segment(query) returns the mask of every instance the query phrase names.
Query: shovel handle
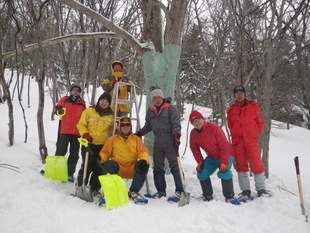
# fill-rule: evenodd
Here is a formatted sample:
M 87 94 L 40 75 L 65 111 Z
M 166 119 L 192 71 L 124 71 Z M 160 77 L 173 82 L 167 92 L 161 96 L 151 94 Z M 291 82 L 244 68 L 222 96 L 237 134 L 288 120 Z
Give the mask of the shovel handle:
M 295 166 L 296 170 L 296 174 L 299 175 L 300 175 L 299 163 L 299 159 L 297 155 L 294 159 Z
M 83 182 L 82 186 L 83 188 L 85 187 L 85 183 L 87 174 L 88 163 L 89 157 L 89 152 L 90 151 L 86 150 L 85 160 L 84 162 L 83 177 Z

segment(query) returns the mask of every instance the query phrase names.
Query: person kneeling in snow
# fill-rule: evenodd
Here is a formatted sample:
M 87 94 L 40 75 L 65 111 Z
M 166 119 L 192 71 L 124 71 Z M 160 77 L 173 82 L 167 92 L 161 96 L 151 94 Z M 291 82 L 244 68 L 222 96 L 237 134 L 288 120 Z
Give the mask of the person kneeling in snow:
M 209 123 L 205 121 L 201 113 L 197 111 L 193 111 L 190 115 L 190 121 L 194 128 L 191 132 L 190 137 L 190 147 L 192 151 L 194 157 L 197 163 L 198 164 L 196 168 L 197 172 L 197 176 L 200 182 L 202 189 L 204 200 L 209 201 L 213 199 L 213 191 L 211 182 L 210 177 L 214 172 L 215 170 L 219 168 L 218 176 L 221 180 L 223 194 L 227 202 L 234 200 L 234 194 L 232 176 L 231 167 L 234 161 L 234 157 L 229 155 L 230 147 L 224 134 L 222 130 L 218 125 Z M 202 148 L 206 152 L 208 156 L 204 159 L 201 153 L 200 148 Z
M 136 202 L 141 198 L 142 198 L 139 192 L 143 185 L 149 168 L 149 164 L 148 160 L 149 154 L 140 137 L 132 134 L 132 128 L 131 121 L 129 117 L 121 117 L 119 127 L 120 127 L 118 135 L 111 136 L 107 141 L 104 146 L 100 151 L 100 155 L 102 166 L 103 173 L 117 174 L 124 178 L 133 178 L 132 183 L 129 190 L 129 197 Z

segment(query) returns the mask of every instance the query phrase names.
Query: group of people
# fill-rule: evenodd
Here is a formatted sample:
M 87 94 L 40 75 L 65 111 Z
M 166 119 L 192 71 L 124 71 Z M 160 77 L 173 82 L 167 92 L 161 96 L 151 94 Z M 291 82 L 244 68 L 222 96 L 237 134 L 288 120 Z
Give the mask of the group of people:
M 151 104 L 146 113 L 145 124 L 141 129 L 133 133 L 131 119 L 124 114 L 129 109 L 123 107 L 118 110 L 124 110 L 119 121 L 117 134 L 112 135 L 114 125 L 113 112 L 111 104 L 111 92 L 116 82 L 123 81 L 123 64 L 115 61 L 112 65 L 112 72 L 115 79 L 109 83 L 104 81 L 106 91 L 100 96 L 95 106 L 86 107 L 85 103 L 80 95 L 82 90 L 79 86 L 73 85 L 70 90 L 70 95 L 60 99 L 55 108 L 56 115 L 62 115 L 57 143 L 56 156 L 64 156 L 67 152 L 70 143 L 68 163 L 68 181 L 74 182 L 74 175 L 79 155 L 80 146 L 77 137 L 82 137 L 88 141 L 89 147 L 82 146 L 81 151 L 83 161 L 77 177 L 77 187 L 81 187 L 83 183 L 83 176 L 86 151 L 90 154 L 88 163 L 86 180 L 90 184 L 92 194 L 96 195 L 100 189 L 100 183 L 97 176 L 108 174 L 117 174 L 124 178 L 132 180 L 128 196 L 134 200 L 142 196 L 138 194 L 145 181 L 149 168 L 149 153 L 141 137 L 152 131 L 155 137 L 153 149 L 153 171 L 154 183 L 157 191 L 152 197 L 161 198 L 166 196 L 166 186 L 164 164 L 165 159 L 169 161 L 169 166 L 174 179 L 175 187 L 175 196 L 179 199 L 184 191 L 178 160 L 178 151 L 180 143 L 181 131 L 180 119 L 176 108 L 166 100 L 161 89 L 157 88 L 150 92 Z M 247 100 L 244 86 L 239 86 L 234 89 L 235 103 L 228 109 L 227 118 L 233 144 L 229 144 L 223 131 L 218 125 L 207 122 L 202 114 L 197 111 L 191 112 L 189 120 L 194 127 L 190 134 L 190 147 L 197 164 L 196 169 L 198 179 L 201 185 L 204 200 L 209 201 L 213 199 L 213 191 L 210 176 L 218 169 L 217 175 L 221 179 L 223 194 L 226 200 L 229 201 L 235 198 L 231 168 L 233 164 L 238 173 L 238 179 L 241 192 L 239 198 L 245 201 L 252 197 L 249 179 L 249 169 L 254 175 L 256 192 L 258 196 L 269 194 L 265 187 L 264 166 L 260 157 L 260 151 L 258 141 L 264 125 L 263 116 L 256 102 Z M 127 93 L 123 98 L 128 97 L 128 89 L 122 91 Z M 201 154 L 201 149 L 205 151 L 205 155 Z

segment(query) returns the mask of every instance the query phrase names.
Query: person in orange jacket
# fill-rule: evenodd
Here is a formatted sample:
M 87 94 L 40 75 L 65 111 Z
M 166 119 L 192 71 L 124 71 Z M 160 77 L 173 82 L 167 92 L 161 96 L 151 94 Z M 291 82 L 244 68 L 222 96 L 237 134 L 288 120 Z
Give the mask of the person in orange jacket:
M 252 198 L 248 173 L 249 169 L 250 168 L 254 175 L 255 185 L 258 197 L 265 195 L 270 195 L 270 192 L 265 189 L 265 176 L 264 174 L 265 168 L 260 155 L 259 138 L 263 130 L 264 124 L 264 117 L 256 101 L 250 101 L 246 99 L 246 92 L 244 86 L 236 86 L 233 91 L 235 102 L 227 111 L 227 116 L 228 126 L 230 131 L 235 158 L 235 167 L 238 173 L 238 179 L 240 188 L 242 192 L 239 196 L 239 200 L 245 201 Z
M 149 168 L 149 154 L 140 137 L 132 134 L 132 128 L 131 121 L 129 117 L 122 117 L 120 120 L 119 130 L 118 134 L 110 137 L 105 144 L 100 153 L 101 162 L 103 163 L 102 167 L 103 173 L 118 174 L 123 178 L 127 178 L 132 179 L 132 183 L 129 189 L 129 197 L 135 201 L 137 198 L 141 198 L 139 192 L 143 185 Z

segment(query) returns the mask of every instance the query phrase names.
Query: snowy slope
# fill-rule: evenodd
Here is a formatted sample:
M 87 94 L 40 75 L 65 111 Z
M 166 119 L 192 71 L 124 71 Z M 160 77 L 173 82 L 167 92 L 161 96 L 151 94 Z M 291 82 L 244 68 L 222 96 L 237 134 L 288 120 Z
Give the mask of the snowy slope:
M 18 103 L 14 99 L 15 133 L 15 143 L 14 147 L 8 147 L 7 130 L 8 117 L 6 105 L 0 104 L 0 148 L 1 152 L 0 163 L 8 163 L 20 167 L 20 173 L 0 167 L 0 233 L 7 233 L 45 232 L 54 233 L 87 233 L 100 232 L 131 233 L 161 232 L 165 233 L 214 232 L 218 233 L 227 232 L 250 233 L 248 232 L 297 233 L 303 233 L 310 232 L 310 223 L 306 224 L 300 212 L 293 158 L 296 154 L 300 156 L 302 178 L 307 210 L 310 210 L 310 144 L 310 131 L 297 127 L 287 130 L 279 128 L 280 122 L 272 129 L 270 149 L 270 178 L 267 182 L 268 188 L 275 194 L 271 199 L 264 198 L 239 206 L 235 206 L 225 203 L 221 191 L 220 181 L 215 174 L 212 178 L 216 201 L 208 203 L 192 198 L 190 205 L 180 208 L 163 200 L 150 200 L 148 206 L 139 206 L 132 203 L 118 209 L 110 211 L 97 207 L 94 203 L 87 203 L 77 198 L 70 196 L 74 189 L 74 185 L 53 182 L 42 177 L 39 173 L 41 165 L 38 149 L 37 129 L 36 125 L 37 91 L 36 83 L 32 82 L 32 91 L 31 108 L 26 109 L 29 128 L 29 140 L 27 144 L 23 143 L 24 125 Z M 183 161 L 185 169 L 187 189 L 197 198 L 201 193 L 200 187 L 195 174 L 195 164 L 188 147 Z M 44 117 L 48 150 L 50 154 L 54 154 L 58 122 L 50 120 L 51 102 L 47 94 L 47 99 Z M 183 132 L 181 147 L 181 155 L 184 151 L 187 120 L 191 106 L 187 106 L 186 119 L 182 122 Z M 173 194 L 173 184 L 172 175 L 166 176 L 168 184 L 168 194 Z M 152 169 L 148 175 L 151 185 L 151 189 L 155 191 L 152 179 Z M 240 191 L 236 179 L 236 175 L 234 171 L 235 190 L 236 194 Z M 200 109 L 207 114 L 208 110 Z M 145 114 L 141 113 L 142 119 Z

